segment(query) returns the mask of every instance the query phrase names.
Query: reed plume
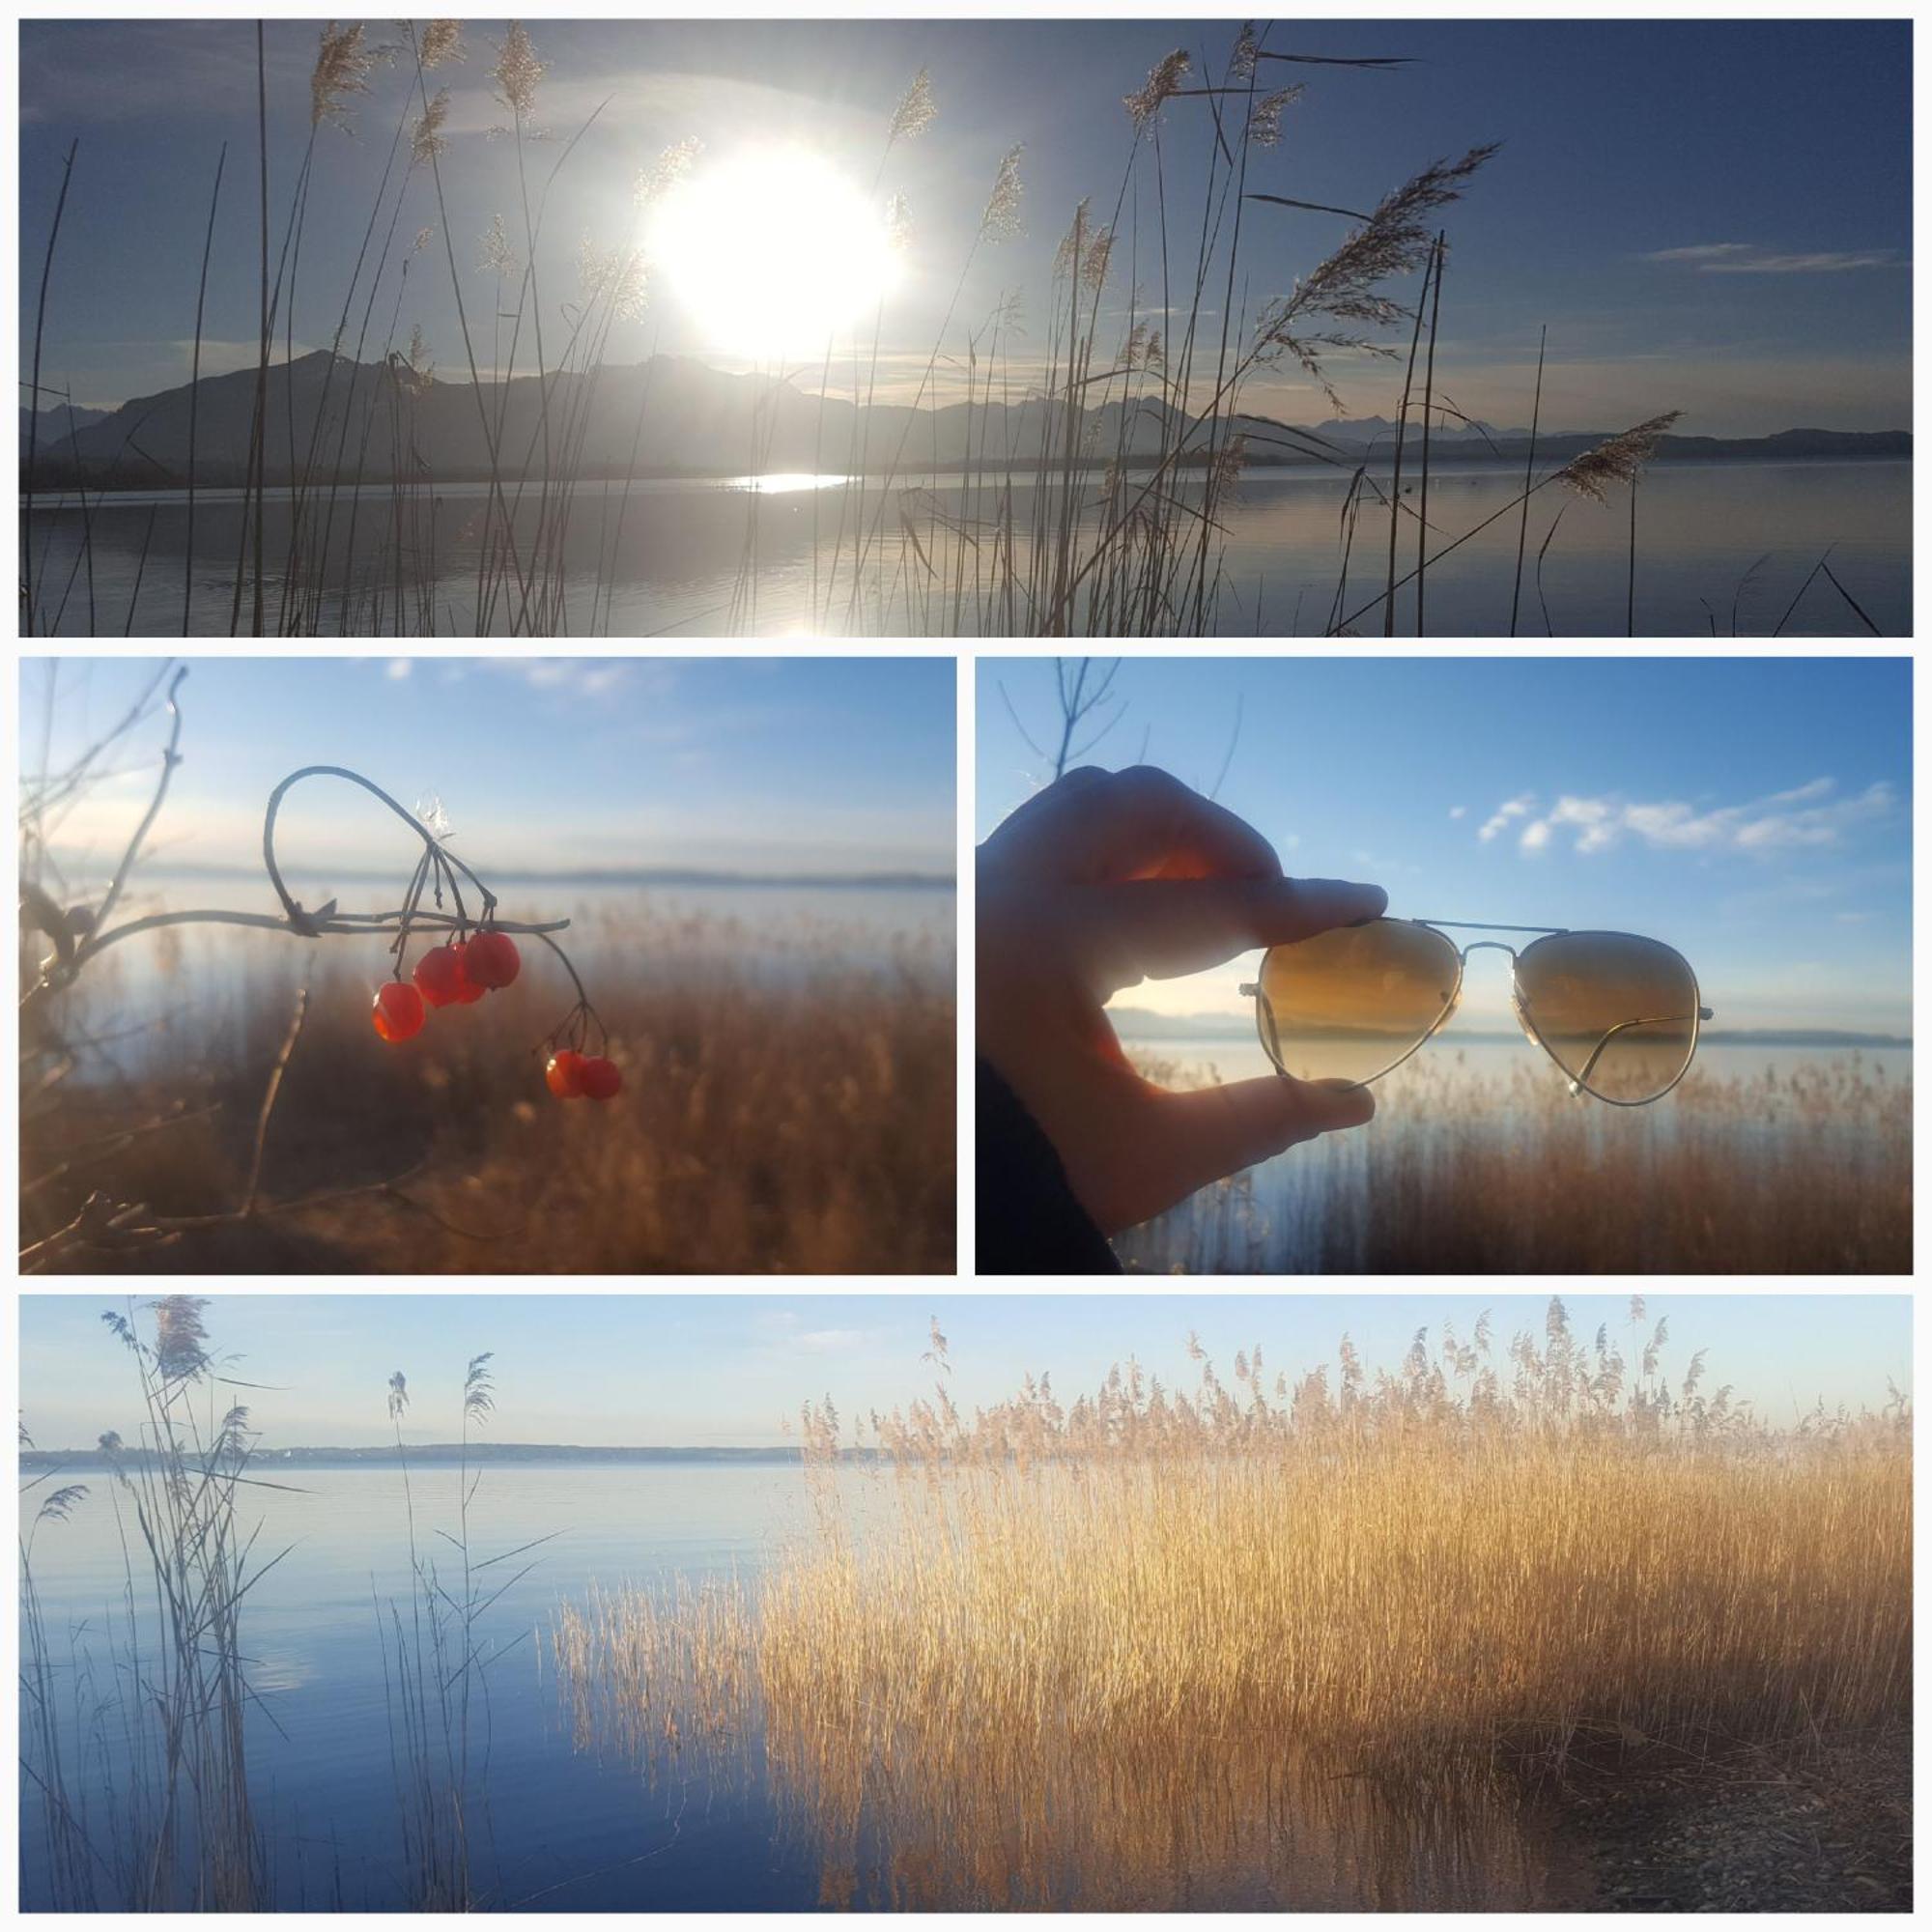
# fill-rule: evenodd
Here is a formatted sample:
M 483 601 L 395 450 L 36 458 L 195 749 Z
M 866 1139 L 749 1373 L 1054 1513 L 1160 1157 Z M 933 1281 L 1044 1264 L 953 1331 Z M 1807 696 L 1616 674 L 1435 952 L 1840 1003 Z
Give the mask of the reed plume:
M 370 76 L 378 67 L 392 57 L 394 49 L 366 42 L 363 24 L 358 21 L 338 29 L 332 20 L 321 29 L 318 55 L 311 73 L 311 124 L 314 128 L 327 123 L 349 132 L 352 128 L 350 97 L 367 93 Z
M 430 20 L 423 29 L 418 45 L 418 54 L 423 68 L 431 70 L 448 63 L 460 62 L 467 57 L 467 50 L 462 43 L 460 22 L 450 19 Z
M 414 122 L 412 134 L 412 164 L 419 166 L 426 164 L 446 151 L 447 141 L 441 131 L 448 113 L 450 99 L 449 91 L 445 86 L 431 99 L 423 114 Z
M 534 112 L 538 85 L 547 68 L 537 57 L 528 35 L 521 22 L 512 21 L 497 51 L 497 59 L 492 72 L 499 104 L 521 121 Z
M 1248 126 L 1249 139 L 1254 146 L 1270 150 L 1279 144 L 1283 129 L 1283 118 L 1286 108 L 1299 101 L 1305 90 L 1302 86 L 1296 85 L 1274 92 L 1257 100 L 1251 110 Z
M 686 137 L 665 149 L 650 169 L 639 171 L 634 187 L 634 202 L 641 207 L 655 203 L 684 179 L 702 151 L 702 142 L 694 137 Z
M 481 237 L 478 269 L 506 276 L 517 274 L 521 266 L 520 259 L 510 245 L 505 228 L 502 213 L 493 214 L 491 225 Z
M 936 120 L 937 109 L 933 97 L 928 69 L 923 66 L 895 107 L 889 128 L 887 142 L 888 149 L 901 141 L 915 139 Z
M 1632 483 L 1654 453 L 1658 440 L 1681 418 L 1682 411 L 1674 410 L 1627 429 L 1577 457 L 1556 473 L 1554 480 L 1592 501 L 1606 502 L 1608 486 Z
M 1178 48 L 1166 55 L 1151 69 L 1144 85 L 1134 93 L 1123 98 L 1122 101 L 1137 135 L 1143 132 L 1156 119 L 1165 103 L 1175 95 L 1191 71 L 1192 61 L 1187 50 Z
M 1019 237 L 1024 233 L 1021 217 L 1023 186 L 1018 170 L 1024 144 L 1015 144 L 1003 156 L 997 170 L 994 184 L 981 215 L 978 232 L 980 239 L 992 242 Z

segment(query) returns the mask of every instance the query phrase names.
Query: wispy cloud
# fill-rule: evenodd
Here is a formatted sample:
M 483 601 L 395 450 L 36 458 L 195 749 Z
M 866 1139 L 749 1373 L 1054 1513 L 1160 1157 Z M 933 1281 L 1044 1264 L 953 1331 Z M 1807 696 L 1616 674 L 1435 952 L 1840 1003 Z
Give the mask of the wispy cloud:
M 1509 828 L 1512 822 L 1522 818 L 1530 812 L 1536 802 L 1535 795 L 1526 792 L 1500 805 L 1479 829 L 1478 838 L 1483 842 L 1492 841 Z
M 1821 777 L 1795 787 L 1734 806 L 1701 808 L 1683 801 L 1634 802 L 1612 796 L 1563 795 L 1545 808 L 1533 794 L 1523 794 L 1501 805 L 1478 833 L 1488 842 L 1519 823 L 1518 849 L 1532 856 L 1567 838 L 1575 852 L 1589 854 L 1608 850 L 1630 838 L 1654 849 L 1702 852 L 1728 851 L 1757 856 L 1837 845 L 1856 828 L 1891 818 L 1899 807 L 1893 786 L 1880 781 L 1854 794 L 1839 795 L 1835 781 Z
M 661 696 L 676 681 L 671 668 L 660 665 L 644 667 L 631 661 L 534 658 L 492 658 L 475 660 L 475 667 L 488 672 L 519 679 L 536 691 L 588 699 L 603 696 L 631 684 L 637 671 L 648 670 Z
M 1780 251 L 1753 243 L 1726 242 L 1667 248 L 1645 253 L 1641 260 L 1689 267 L 1700 272 L 1752 274 L 1830 273 L 1902 265 L 1896 248 L 1839 251 Z
M 799 1356 L 850 1358 L 869 1350 L 880 1340 L 876 1331 L 854 1327 L 811 1326 L 793 1311 L 774 1311 L 758 1315 L 752 1325 L 755 1352 L 770 1361 L 790 1361 Z

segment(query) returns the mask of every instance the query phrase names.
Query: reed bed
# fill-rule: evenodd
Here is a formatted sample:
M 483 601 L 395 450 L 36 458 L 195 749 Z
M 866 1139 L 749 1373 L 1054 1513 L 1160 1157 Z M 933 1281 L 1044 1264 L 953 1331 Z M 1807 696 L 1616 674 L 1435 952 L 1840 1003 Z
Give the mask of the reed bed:
M 1630 495 L 1629 627 L 1634 631 L 1639 568 L 1634 482 L 1678 412 L 1665 410 L 1564 461 L 1527 462 L 1520 491 L 1468 530 L 1431 523 L 1432 429 L 1468 421 L 1436 379 L 1437 333 L 1457 322 L 1448 216 L 1498 150 L 1484 142 L 1325 207 L 1274 190 L 1294 181 L 1276 156 L 1306 85 L 1343 86 L 1400 58 L 1305 60 L 1250 25 L 1170 54 L 1119 104 L 1119 166 L 1053 222 L 1064 229 L 1044 289 L 1003 286 L 1000 250 L 1029 213 L 1021 144 L 1001 156 L 910 401 L 879 394 L 884 308 L 804 361 L 755 369 L 716 463 L 760 475 L 801 461 L 845 487 L 813 493 L 805 621 L 822 635 L 1194 636 L 1257 628 L 1228 572 L 1227 519 L 1246 466 L 1284 459 L 1327 468 L 1339 489 L 1335 576 L 1321 628 L 1329 635 L 1426 633 L 1428 571 L 1492 525 L 1517 523 L 1515 577 L 1496 587 L 1513 635 L 1523 613 L 1532 508 L 1538 586 L 1566 492 L 1603 502 Z M 358 22 L 320 33 L 303 158 L 292 185 L 270 193 L 264 40 L 252 46 L 262 92 L 253 192 L 216 157 L 201 251 L 205 268 L 223 196 L 247 195 L 259 258 L 260 345 L 247 435 L 212 450 L 190 420 L 185 475 L 128 443 L 110 462 L 46 454 L 37 413 L 23 457 L 21 617 L 24 633 L 154 627 L 139 606 L 156 525 L 151 515 L 125 611 L 99 606 L 92 520 L 107 488 L 185 487 L 190 512 L 178 574 L 169 555 L 168 624 L 178 577 L 185 635 L 198 573 L 228 573 L 227 630 L 253 635 L 610 635 L 625 549 L 651 510 L 634 492 L 663 401 L 652 362 L 618 361 L 646 305 L 649 260 L 634 219 L 611 246 L 586 239 L 574 279 L 555 274 L 554 233 L 586 195 L 607 209 L 610 185 L 586 185 L 577 148 L 597 115 L 542 147 L 546 65 L 524 27 L 472 51 L 454 22 L 434 21 L 379 44 Z M 1283 377 L 1315 386 L 1341 414 L 1333 371 L 1363 360 L 1403 363 L 1394 437 L 1365 460 L 1265 412 L 1266 384 Z M 320 300 L 300 286 L 301 239 L 341 140 L 389 143 L 348 287 Z M 873 186 L 895 236 L 913 218 L 888 189 L 895 155 L 944 112 L 944 82 L 922 71 L 880 129 Z M 487 70 L 505 140 L 488 159 L 449 145 L 447 77 L 467 61 Z M 33 394 L 71 404 L 42 384 L 48 290 L 58 284 L 60 236 L 95 192 L 78 151 L 70 153 L 38 271 Z M 762 498 L 750 491 L 736 572 L 702 626 L 712 633 L 759 629 Z M 451 234 L 445 176 L 487 166 L 503 209 L 476 238 Z M 412 276 L 445 276 L 459 323 L 441 353 L 409 323 Z M 241 526 L 196 560 L 195 486 L 242 487 Z M 670 190 L 699 156 L 670 128 L 663 158 L 634 185 L 640 207 Z M 439 491 L 461 482 L 482 493 L 459 529 L 438 522 Z M 430 434 L 438 415 L 475 438 L 467 474 Z M 57 551 L 36 504 L 78 517 L 79 540 Z M 1877 628 L 1823 561 L 1819 573 L 1867 631 Z M 777 440 L 785 418 L 813 424 L 810 443 Z M 298 329 L 332 346 L 297 364 Z
M 265 1723 L 288 1737 L 249 1678 L 259 1662 L 243 1635 L 244 1603 L 289 1551 L 264 1552 L 257 1492 L 296 1492 L 255 1473 L 252 1412 L 226 1392 L 260 1387 L 235 1374 L 239 1358 L 217 1354 L 206 1327 L 207 1297 L 172 1294 L 104 1312 L 102 1321 L 134 1362 L 146 1420 L 134 1443 L 109 1432 L 98 1439 L 124 1563 L 121 1595 L 102 1617 L 53 1622 L 35 1580 L 35 1546 L 83 1510 L 103 1508 L 88 1483 L 56 1484 L 60 1464 L 22 1485 L 20 1559 L 22 1825 L 33 1846 L 34 1909 L 67 1911 L 264 1911 L 318 1908 L 301 1867 L 302 1833 L 295 1835 L 296 1870 L 280 1870 L 273 1847 L 291 1848 L 289 1817 L 250 1767 L 248 1745 Z M 412 1393 L 401 1370 L 385 1391 L 401 1471 L 409 1597 L 373 1603 L 389 1762 L 395 1792 L 399 1881 L 411 1909 L 465 1912 L 503 1903 L 486 1778 L 494 1732 L 488 1674 L 530 1635 L 491 1617 L 497 1601 L 531 1572 L 549 1536 L 487 1553 L 479 1542 L 481 1473 L 469 1452 L 497 1407 L 491 1352 L 469 1358 L 459 1388 L 454 1496 L 411 1467 L 402 1435 Z M 325 1909 L 346 1910 L 342 1845 L 331 1832 L 332 1879 Z
M 78 1630 L 69 1629 L 64 1646 L 44 1615 L 34 1573 L 35 1543 L 85 1503 L 90 1486 L 71 1483 L 40 1494 L 41 1478 L 21 1492 L 20 1585 L 22 1830 L 35 1835 L 55 1910 L 257 1911 L 268 1901 L 268 1852 L 247 1768 L 253 1696 L 241 1631 L 242 1604 L 286 1552 L 267 1552 L 243 1516 L 247 1490 L 266 1486 L 250 1472 L 254 1436 L 247 1406 L 229 1398 L 240 1384 L 210 1354 L 198 1298 L 170 1295 L 153 1304 L 153 1339 L 138 1334 L 132 1311 L 104 1318 L 134 1364 L 144 1420 L 136 1444 L 110 1434 L 99 1439 L 112 1471 L 108 1493 L 126 1560 L 124 1591 L 107 1615 L 115 1653 L 102 1673 Z
M 1912 1080 L 1887 1071 L 1889 1056 L 1804 1057 L 1729 1076 L 1698 1065 L 1666 1100 L 1649 1109 L 1614 1109 L 1573 1097 L 1553 1071 L 1532 1061 L 1503 1075 L 1473 1071 L 1443 1048 L 1378 1082 L 1378 1117 L 1367 1127 L 1305 1149 L 1206 1189 L 1175 1210 L 1120 1237 L 1117 1249 L 1128 1269 L 1165 1272 L 1572 1273 L 1647 1272 L 1909 1273 L 1912 1264 Z M 1171 1084 L 1182 1075 L 1141 1055 L 1146 1069 Z
M 593 955 L 625 1092 L 608 1106 L 562 1106 L 545 1092 L 538 1042 L 569 997 L 536 963 L 488 1009 L 455 1009 L 405 1049 L 383 1046 L 368 1026 L 369 992 L 384 969 L 376 943 L 252 941 L 219 930 L 195 942 L 162 931 L 139 961 L 108 955 L 24 1037 L 22 1241 L 67 1225 L 92 1192 L 137 1204 L 172 1236 L 163 1246 L 70 1252 L 54 1265 L 90 1271 L 812 1272 L 945 1270 L 953 1265 L 955 1052 L 950 945 L 908 935 L 861 959 L 842 927 L 661 913 L 642 900 L 581 921 L 572 937 Z M 233 1208 L 248 1192 L 263 1095 L 303 987 L 308 1016 L 282 1076 L 260 1174 L 261 1208 L 242 1218 Z
M 1637 1301 L 1627 1336 L 1577 1337 L 1554 1301 L 1543 1335 L 1493 1348 L 1487 1317 L 1470 1338 L 1420 1336 L 1400 1371 L 1367 1378 L 1345 1338 L 1338 1367 L 1287 1378 L 1244 1349 L 1226 1382 L 1203 1357 L 1198 1391 L 1177 1394 L 1131 1363 L 1070 1404 L 1044 1378 L 969 1420 L 937 1392 L 848 1437 L 828 1404 L 803 1416 L 815 1526 L 758 1584 L 670 1596 L 609 1592 L 559 1611 L 550 1647 L 581 1736 L 663 1773 L 696 1758 L 769 1781 L 793 1824 L 820 1843 L 830 1904 L 1068 1906 L 1282 1902 L 1421 1905 L 1550 1903 L 1533 1797 L 1587 1760 L 1697 1762 L 1742 1749 L 1779 1750 L 1910 1721 L 1910 1417 L 1821 1415 L 1771 1432 L 1707 1378 L 1702 1354 L 1675 1373 Z M 870 1479 L 835 1472 L 855 1438 L 877 1458 Z

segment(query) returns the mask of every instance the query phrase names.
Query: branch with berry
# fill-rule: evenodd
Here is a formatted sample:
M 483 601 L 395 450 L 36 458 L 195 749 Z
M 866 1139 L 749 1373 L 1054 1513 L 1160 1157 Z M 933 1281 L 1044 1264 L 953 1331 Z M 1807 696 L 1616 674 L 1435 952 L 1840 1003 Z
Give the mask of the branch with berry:
M 169 926 L 204 923 L 229 924 L 308 938 L 387 936 L 391 971 L 371 1001 L 373 1029 L 385 1043 L 400 1044 L 422 1033 L 431 1010 L 476 1002 L 515 982 L 523 968 L 518 937 L 540 940 L 567 972 L 577 998 L 565 1016 L 532 1049 L 547 1052 L 546 1084 L 556 1097 L 610 1100 L 622 1089 L 621 1072 L 609 1056 L 610 1036 L 569 956 L 554 936 L 569 927 L 570 921 L 518 922 L 498 917 L 497 896 L 466 861 L 448 848 L 440 808 L 418 816 L 364 775 L 335 764 L 304 766 L 284 778 L 269 796 L 263 827 L 263 862 L 280 907 L 279 916 L 211 908 L 156 913 L 108 924 L 164 800 L 174 769 L 181 762 L 179 689 L 185 668 L 170 685 L 167 701 L 173 722 L 156 790 L 99 905 L 61 909 L 41 887 L 22 883 L 22 923 L 46 934 L 54 944 L 22 1000 L 22 1009 L 72 983 L 89 963 L 111 945 Z M 398 907 L 370 913 L 343 912 L 334 899 L 311 912 L 291 895 L 277 859 L 274 839 L 284 800 L 298 784 L 322 778 L 357 786 L 387 808 L 416 837 L 422 848 Z M 431 942 L 411 962 L 411 952 L 425 938 Z

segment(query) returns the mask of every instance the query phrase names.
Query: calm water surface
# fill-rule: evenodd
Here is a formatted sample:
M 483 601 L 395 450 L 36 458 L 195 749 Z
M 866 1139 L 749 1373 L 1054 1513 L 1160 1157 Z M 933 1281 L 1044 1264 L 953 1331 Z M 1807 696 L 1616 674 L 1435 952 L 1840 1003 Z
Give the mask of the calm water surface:
M 951 886 L 881 887 L 702 884 L 647 888 L 496 880 L 504 919 L 571 922 L 557 937 L 589 985 L 638 992 L 705 981 L 732 987 L 792 982 L 818 974 L 891 979 L 902 974 L 952 988 L 957 903 Z M 195 923 L 133 935 L 101 954 L 70 995 L 85 1031 L 112 1044 L 116 1076 L 138 1071 L 147 1060 L 178 1061 L 183 1045 L 241 1037 L 254 1015 L 271 1011 L 281 1025 L 298 987 L 358 979 L 372 982 L 387 972 L 384 939 L 348 936 L 307 940 L 220 923 Z M 142 874 L 115 920 L 207 909 L 278 915 L 280 909 L 265 877 Z M 290 891 L 310 907 L 338 895 L 344 909 L 366 911 L 395 906 L 404 883 L 331 881 L 296 864 L 289 870 Z M 568 1004 L 562 969 L 533 941 L 526 952 L 532 984 L 554 982 L 559 1004 Z
M 838 477 L 634 483 L 627 507 L 619 484 L 581 484 L 566 547 L 567 632 L 628 636 L 710 633 L 905 635 L 1009 628 L 976 614 L 970 587 L 984 547 L 952 551 L 926 526 L 923 545 L 942 554 L 916 559 L 900 540 L 897 493 Z M 1635 631 L 1657 636 L 1869 636 L 1866 626 L 1822 577 L 1799 593 L 1828 547 L 1833 571 L 1884 635 L 1906 636 L 1911 622 L 1911 467 L 1908 460 L 1658 464 L 1640 485 Z M 1364 510 L 1344 582 L 1340 521 L 1346 474 L 1264 469 L 1246 473 L 1226 511 L 1226 582 L 1217 627 L 1223 635 L 1323 635 L 1334 618 L 1368 636 L 1382 633 L 1379 609 L 1354 613 L 1375 593 L 1388 525 Z M 138 493 L 36 508 L 33 535 L 52 628 L 69 635 L 179 635 L 186 578 L 185 499 L 177 493 Z M 1532 558 L 1561 510 L 1538 585 L 1525 575 L 1520 632 L 1564 636 L 1624 636 L 1627 623 L 1629 501 L 1598 505 L 1549 487 L 1532 500 L 1528 544 Z M 1443 638 L 1507 635 L 1519 532 L 1512 513 L 1428 570 L 1427 633 Z M 474 577 L 485 485 L 447 484 L 435 495 L 437 629 L 452 636 L 475 631 Z M 197 634 L 228 634 L 240 522 L 237 492 L 203 492 L 198 499 L 191 625 Z M 1432 552 L 1482 523 L 1520 492 L 1517 471 L 1463 461 L 1431 469 Z M 987 516 L 986 488 L 953 473 L 909 478 L 953 521 Z M 853 530 L 886 532 L 853 600 Z M 271 495 L 267 552 L 286 556 L 287 500 Z M 1413 593 L 1399 595 L 1398 634 L 1414 635 Z M 339 626 L 344 599 L 332 588 L 324 629 Z M 270 582 L 268 626 L 275 629 L 282 585 Z M 327 582 L 339 586 L 347 558 L 330 558 Z M 92 527 L 92 566 L 84 559 L 83 526 Z M 1022 487 L 1014 523 L 1026 526 Z
M 841 1812 L 835 1849 L 825 1828 L 830 1800 L 767 1763 L 761 1739 L 684 1777 L 647 1777 L 616 1740 L 577 1739 L 541 1642 L 555 1605 L 596 1583 L 668 1589 L 676 1579 L 754 1578 L 810 1521 L 805 1478 L 792 1464 L 640 1466 L 585 1463 L 487 1467 L 471 1519 L 481 1554 L 559 1532 L 487 1619 L 493 1637 L 521 1641 L 491 1675 L 488 1819 L 476 1878 L 497 1907 L 558 1910 L 810 1909 L 847 1893 L 860 1906 L 898 1898 L 959 1908 L 996 1902 L 973 1863 L 1005 1867 L 998 1845 L 936 1856 L 945 1824 Z M 403 1481 L 392 1467 L 276 1467 L 266 1453 L 255 1472 L 297 1489 L 256 1491 L 243 1515 L 262 1519 L 262 1552 L 293 1547 L 246 1606 L 243 1637 L 264 1709 L 250 1719 L 251 1771 L 270 1838 L 277 1903 L 281 1909 L 402 1908 L 404 1895 L 375 1605 L 407 1589 Z M 1529 1813 L 1413 1830 L 1364 1808 L 1353 1785 L 1325 1779 L 1302 1806 L 1280 1748 L 1254 1780 L 1226 1755 L 1179 1791 L 1168 1776 L 1128 1806 L 1143 1869 L 1084 1870 L 1073 1844 L 1038 1879 L 1064 1903 L 1355 1907 L 1366 1903 L 1511 1906 L 1556 1898 L 1569 1879 Z M 106 1478 L 90 1474 L 91 1492 L 69 1521 L 40 1528 L 33 1558 L 57 1655 L 67 1657 L 69 1633 L 102 1671 L 108 1666 L 124 1572 Z M 413 1474 L 418 1520 L 452 1520 L 457 1473 L 418 1467 Z M 23 1904 L 31 1910 L 41 1882 L 34 1832 L 23 1831 Z M 847 1492 L 878 1478 L 846 1470 Z M 1039 1860 L 1013 1844 L 1014 1869 Z M 1230 1792 L 1252 1796 L 1230 1817 Z M 847 1493 L 862 1520 L 866 1497 Z

